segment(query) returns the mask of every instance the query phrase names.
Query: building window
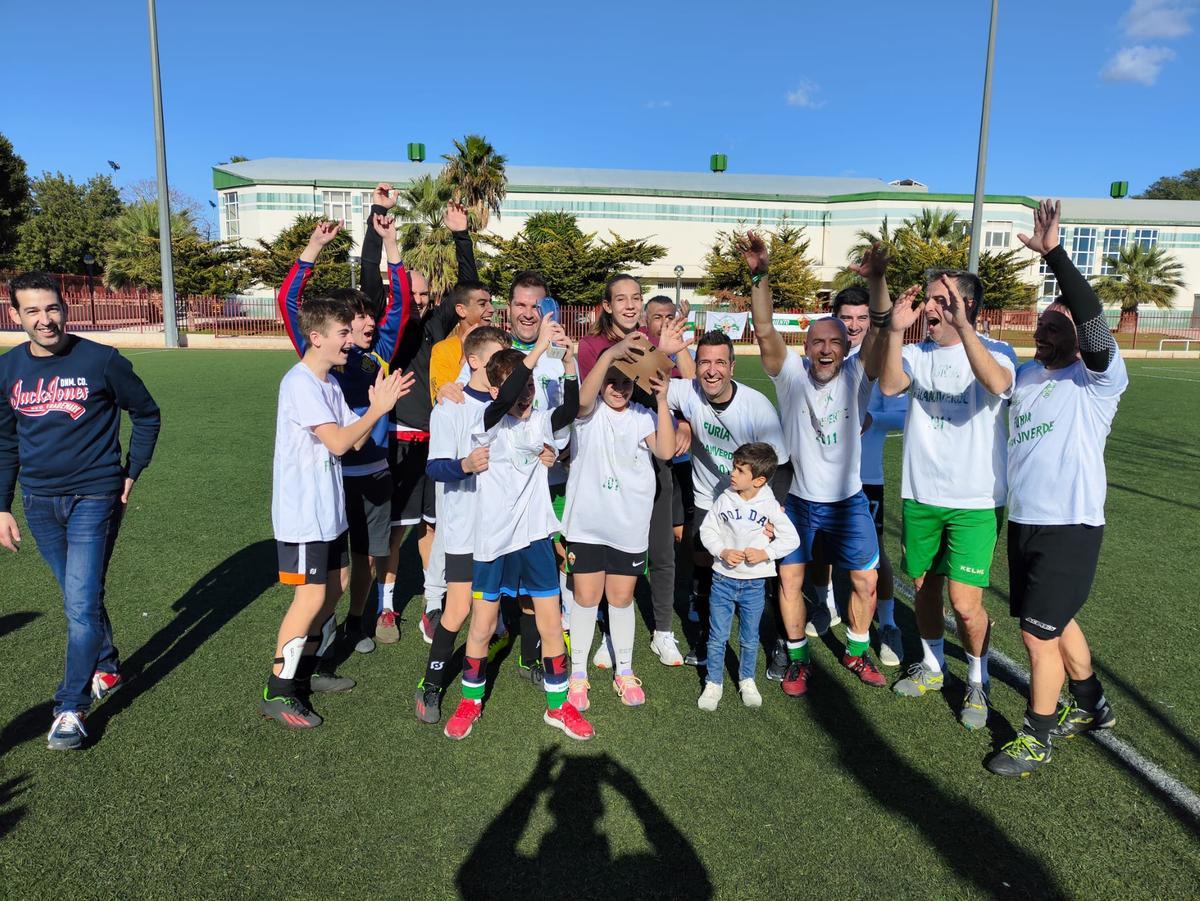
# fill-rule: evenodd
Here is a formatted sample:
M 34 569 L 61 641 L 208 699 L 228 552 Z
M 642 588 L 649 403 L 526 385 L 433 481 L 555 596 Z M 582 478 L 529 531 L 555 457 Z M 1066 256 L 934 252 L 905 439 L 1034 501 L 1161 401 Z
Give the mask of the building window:
M 1011 232 L 1005 228 L 1004 230 L 996 229 L 986 231 L 985 236 L 984 249 L 1002 251 L 1010 248 Z
M 1158 230 L 1151 228 L 1140 228 L 1133 231 L 1132 241 L 1143 249 L 1147 251 L 1152 249 L 1156 246 L 1158 238 Z
M 1040 262 L 1039 273 L 1042 278 L 1042 284 L 1040 296 L 1043 298 L 1053 298 L 1057 292 L 1057 281 L 1052 271 L 1044 259 Z M 1059 230 L 1059 241 L 1060 245 L 1065 244 L 1066 232 L 1066 228 L 1060 225 Z
M 329 221 L 336 221 L 342 223 L 343 227 L 349 226 L 351 222 L 351 191 L 322 191 L 324 218 Z
M 1081 273 L 1086 276 L 1092 276 L 1095 262 L 1097 230 L 1093 227 L 1078 227 L 1074 229 L 1073 248 L 1071 255 L 1072 260 Z
M 223 193 L 221 198 L 222 206 L 222 213 L 225 230 L 225 236 L 228 241 L 240 238 L 239 207 L 238 193 L 234 191 Z
M 1107 275 L 1112 273 L 1114 269 L 1107 261 L 1109 257 L 1118 257 L 1128 238 L 1128 229 L 1122 228 L 1107 228 L 1104 233 L 1101 266 L 1101 274 Z

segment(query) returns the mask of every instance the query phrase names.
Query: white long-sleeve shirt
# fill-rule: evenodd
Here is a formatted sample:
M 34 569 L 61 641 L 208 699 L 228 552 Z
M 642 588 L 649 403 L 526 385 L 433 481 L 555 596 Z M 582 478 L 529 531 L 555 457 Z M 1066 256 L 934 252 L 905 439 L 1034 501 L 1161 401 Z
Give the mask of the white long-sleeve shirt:
M 785 557 L 799 546 L 800 540 L 797 531 L 768 486 L 763 486 L 751 500 L 745 500 L 730 487 L 720 494 L 701 525 L 700 534 L 703 545 L 713 557 L 713 571 L 731 578 L 748 580 L 772 577 L 776 574 L 776 560 Z M 768 558 L 760 563 L 750 564 L 743 562 L 731 568 L 719 557 L 724 550 L 742 550 L 753 548 L 765 550 Z M 769 539 L 764 530 L 768 522 L 774 528 L 774 540 Z

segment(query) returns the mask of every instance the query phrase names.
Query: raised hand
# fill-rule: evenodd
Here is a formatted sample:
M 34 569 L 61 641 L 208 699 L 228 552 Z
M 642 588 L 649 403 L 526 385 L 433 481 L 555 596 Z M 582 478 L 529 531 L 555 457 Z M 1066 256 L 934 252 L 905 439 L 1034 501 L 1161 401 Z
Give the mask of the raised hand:
M 544 316 L 540 322 L 538 338 L 535 344 L 535 350 L 539 349 L 542 353 L 553 343 L 565 344 L 566 339 L 565 332 L 560 324 L 556 322 L 548 316 Z
M 465 206 L 455 201 L 450 201 L 447 205 L 443 218 L 443 224 L 450 232 L 458 232 L 467 231 L 469 222 L 467 210 Z
M 397 238 L 395 221 L 395 217 L 391 215 L 387 215 L 375 214 L 372 218 L 372 225 L 377 234 L 386 241 L 390 240 L 394 242 Z
M 944 322 L 957 330 L 961 330 L 970 327 L 964 302 L 953 280 L 949 279 L 946 275 L 942 275 L 940 279 L 941 285 L 947 296 L 947 300 L 940 303 Z
M 467 456 L 461 460 L 461 465 L 464 471 L 470 473 L 478 473 L 486 471 L 488 467 L 490 450 L 488 446 L 481 446 L 473 449 Z
M 610 348 L 614 361 L 629 363 L 634 363 L 649 350 L 651 346 L 648 338 L 642 331 L 635 331 L 628 334 L 620 341 L 615 344 Z
M 676 318 L 680 321 L 686 323 L 688 319 L 690 308 L 690 302 L 686 299 L 681 299 L 679 303 Z
M 377 373 L 375 382 L 369 390 L 371 408 L 375 411 L 385 414 L 393 408 L 398 400 L 409 393 L 415 380 L 415 374 L 411 372 L 406 373 L 398 371 L 386 376 L 381 368 Z
M 769 255 L 766 244 L 762 238 L 753 231 L 748 231 L 745 235 L 738 238 L 735 245 L 738 252 L 742 254 L 752 274 L 759 274 L 767 271 L 769 260 Z
M 890 327 L 893 332 L 901 333 L 905 331 L 919 319 L 923 306 L 921 299 L 921 293 L 922 289 L 920 285 L 912 285 L 893 304 Z
M 1061 209 L 1061 201 L 1042 200 L 1034 214 L 1034 235 L 1030 236 L 1023 233 L 1018 233 L 1017 237 L 1027 248 L 1039 254 L 1044 256 L 1059 245 L 1059 225 Z
M 398 193 L 390 183 L 379 183 L 374 190 L 372 194 L 372 204 L 380 206 L 390 209 L 394 207 L 398 198 Z
M 692 343 L 692 338 L 685 336 L 685 323 L 677 318 L 664 322 L 659 340 L 659 349 L 672 356 L 682 352 Z
M 342 227 L 341 222 L 323 220 L 318 222 L 311 235 L 309 241 L 309 245 L 319 248 L 323 248 L 335 239 Z
M 884 247 L 880 243 L 876 243 L 864 253 L 860 262 L 849 264 L 848 268 L 868 280 L 884 278 L 887 267 L 890 260 Z
M 655 397 L 656 401 L 661 404 L 666 402 L 666 395 L 669 382 L 668 376 L 659 369 L 654 376 L 650 377 L 648 382 L 651 394 Z

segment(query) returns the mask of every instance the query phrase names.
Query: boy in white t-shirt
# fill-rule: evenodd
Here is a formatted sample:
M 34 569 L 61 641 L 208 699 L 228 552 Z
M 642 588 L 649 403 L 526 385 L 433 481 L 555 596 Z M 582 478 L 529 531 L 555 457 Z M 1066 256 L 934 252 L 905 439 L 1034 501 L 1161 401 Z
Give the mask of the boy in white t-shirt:
M 482 714 L 488 647 L 496 627 L 500 597 L 526 595 L 533 599 L 542 648 L 547 706 L 543 720 L 573 738 L 585 741 L 595 734 L 591 725 L 567 700 L 568 674 L 563 634 L 557 561 L 550 537 L 560 530 L 548 489 L 548 471 L 540 458 L 547 445 L 553 446 L 574 420 L 578 409 L 578 386 L 573 355 L 562 327 L 547 317 L 542 320 L 536 345 L 526 356 L 514 348 L 494 353 L 486 368 L 493 402 L 487 406 L 476 442 L 488 448 L 487 467 L 476 474 L 476 512 L 471 619 L 462 674 L 463 697 L 443 731 L 451 739 L 464 739 Z M 535 390 L 531 379 L 538 360 L 553 343 L 566 347 L 563 403 L 552 411 L 533 411 Z
M 298 312 L 298 325 L 308 342 L 302 358 L 283 378 L 280 387 L 273 469 L 272 521 L 279 559 L 280 582 L 295 586 L 295 596 L 279 628 L 274 663 L 259 706 L 260 714 L 296 729 L 318 726 L 323 720 L 308 706 L 308 691 L 345 691 L 353 687 L 354 681 L 329 674 L 314 676 L 317 657 L 334 640 L 334 610 L 348 580 L 347 518 L 340 456 L 365 444 L 373 428 L 411 388 L 413 375 L 377 373 L 366 412 L 360 418 L 348 408 L 338 383 L 329 375 L 332 366 L 345 365 L 351 345 L 352 312 L 347 304 L 324 297 L 308 301 Z
M 718 496 L 699 528 L 701 541 L 713 558 L 712 587 L 709 600 L 709 613 L 706 685 L 697 703 L 701 710 L 715 710 L 723 692 L 724 658 L 735 610 L 739 619 L 739 689 L 745 707 L 761 707 L 762 699 L 754 680 L 757 660 L 759 629 L 766 598 L 766 581 L 776 573 L 775 561 L 795 551 L 801 542 L 798 534 L 779 502 L 767 486 L 777 469 L 777 455 L 769 444 L 758 442 L 741 445 L 733 454 L 729 488 Z M 765 530 L 769 524 L 774 531 L 771 539 Z
M 889 397 L 908 392 L 909 402 L 904 433 L 902 484 L 902 567 L 917 587 L 915 608 L 924 656 L 892 687 L 901 696 L 919 697 L 942 688 L 944 664 L 941 590 L 946 583 L 958 625 L 958 634 L 968 661 L 968 683 L 959 721 L 970 730 L 985 728 L 988 715 L 987 657 L 989 620 L 982 603 L 1006 498 L 1005 403 L 1012 393 L 1016 356 L 1008 345 L 977 335 L 973 325 L 984 295 L 977 275 L 955 269 L 926 272 L 926 301 L 919 301 L 919 287 L 910 288 L 888 312 L 889 327 L 884 330 L 880 390 Z M 904 331 L 925 313 L 929 337 L 919 344 L 903 345 Z
M 562 531 L 567 541 L 567 564 L 574 581 L 574 603 L 570 610 L 571 671 L 567 700 L 579 711 L 589 709 L 587 667 L 600 601 L 607 598 L 609 628 L 615 654 L 613 687 L 625 706 L 640 706 L 646 702 L 642 684 L 631 669 L 636 619 L 632 601 L 638 577 L 646 571 L 650 524 L 657 477 L 651 457 L 669 461 L 674 454 L 675 422 L 667 403 L 667 374 L 650 382 L 656 403 L 655 413 L 632 401 L 634 381 L 613 364 L 633 357 L 634 348 L 652 348 L 644 333 L 634 332 L 602 353 L 581 387 L 578 419 L 574 425 Z
M 1129 384 L 1124 362 L 1106 321 L 1099 297 L 1059 243 L 1059 205 L 1044 200 L 1035 214 L 1034 236 L 1018 235 L 1024 246 L 1042 255 L 1060 285 L 1061 296 L 1040 315 L 1034 335 L 1036 358 L 1019 367 L 1009 412 L 1008 462 L 1010 613 L 1018 618 L 1031 669 L 1029 702 L 1019 734 L 987 762 L 987 769 L 999 775 L 1024 776 L 1051 760 L 1051 739 L 1115 726 L 1116 717 L 1093 670 L 1089 645 L 1075 617 L 1087 599 L 1096 571 L 1105 522 L 1106 474 L 1103 451 L 1121 396 Z M 1064 681 L 1068 682 L 1071 699 L 1066 705 L 1058 702 Z
M 445 605 L 433 626 L 426 671 L 416 690 L 415 708 L 418 721 L 437 725 L 441 716 L 441 699 L 450 676 L 449 669 L 457 635 L 470 612 L 476 508 L 476 474 L 488 466 L 488 448 L 474 440 L 482 430 L 484 411 L 492 400 L 486 367 L 494 353 L 511 346 L 511 339 L 504 331 L 491 326 L 474 327 L 461 340 L 461 350 L 470 372 L 461 403 L 446 401 L 435 404 L 430 421 L 430 441 L 426 475 L 435 482 L 437 517 L 440 526 L 435 541 L 442 545 L 446 585 Z

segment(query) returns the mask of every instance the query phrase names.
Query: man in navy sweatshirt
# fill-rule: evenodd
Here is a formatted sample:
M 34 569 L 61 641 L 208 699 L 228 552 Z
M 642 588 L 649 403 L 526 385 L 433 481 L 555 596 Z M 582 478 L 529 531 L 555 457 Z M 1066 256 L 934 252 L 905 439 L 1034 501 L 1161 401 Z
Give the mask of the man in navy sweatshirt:
M 112 348 L 66 333 L 67 308 L 53 275 L 33 271 L 10 280 L 11 319 L 25 330 L 31 340 L 0 357 L 0 479 L 0 546 L 16 553 L 22 540 L 12 510 L 15 484 L 19 473 L 25 517 L 39 549 L 62 589 L 68 632 L 65 674 L 57 691 L 48 747 L 55 750 L 80 748 L 86 735 L 83 721 L 94 697 L 98 701 L 121 685 L 119 659 L 104 601 L 104 580 L 122 516 L 136 478 L 150 462 L 160 428 L 160 410 L 128 361 Z M 130 412 L 132 431 L 128 457 L 122 462 L 120 439 L 121 409 Z

